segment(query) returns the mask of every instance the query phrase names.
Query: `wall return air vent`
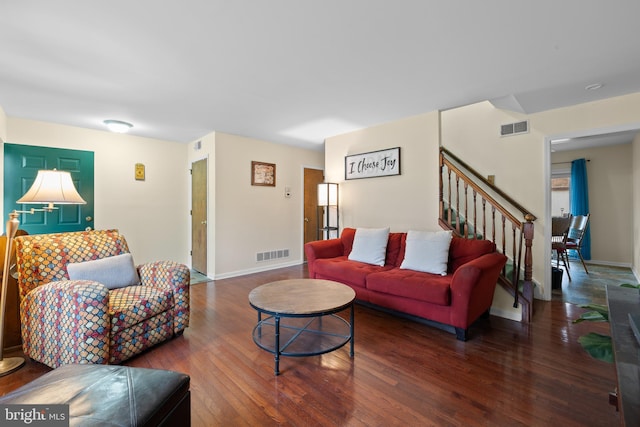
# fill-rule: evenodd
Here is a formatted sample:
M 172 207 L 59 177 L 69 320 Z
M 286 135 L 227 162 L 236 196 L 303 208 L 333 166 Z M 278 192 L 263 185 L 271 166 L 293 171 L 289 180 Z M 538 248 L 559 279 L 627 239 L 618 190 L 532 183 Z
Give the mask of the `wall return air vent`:
M 529 129 L 528 121 L 523 121 L 507 124 L 501 125 L 500 136 L 508 136 L 525 133 L 528 133 Z
M 256 261 L 259 262 L 273 260 L 280 258 L 285 258 L 289 257 L 289 249 L 283 249 L 279 250 L 269 251 L 264 252 L 260 252 L 256 254 Z

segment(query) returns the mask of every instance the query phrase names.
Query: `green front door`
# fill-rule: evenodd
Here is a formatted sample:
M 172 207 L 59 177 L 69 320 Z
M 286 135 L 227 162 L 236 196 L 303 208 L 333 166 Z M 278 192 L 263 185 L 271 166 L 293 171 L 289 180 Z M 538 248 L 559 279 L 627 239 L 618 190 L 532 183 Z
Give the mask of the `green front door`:
M 4 143 L 4 219 L 8 218 L 9 213 L 14 210 L 27 210 L 38 206 L 28 204 L 19 205 L 15 202 L 30 188 L 39 170 L 44 169 L 53 169 L 69 171 L 79 193 L 87 203 L 86 205 L 57 205 L 57 209 L 52 212 L 37 212 L 33 214 L 20 214 L 20 228 L 31 234 L 38 234 L 84 230 L 89 227 L 93 229 L 94 219 L 94 153 L 89 151 L 75 150 L 13 144 Z

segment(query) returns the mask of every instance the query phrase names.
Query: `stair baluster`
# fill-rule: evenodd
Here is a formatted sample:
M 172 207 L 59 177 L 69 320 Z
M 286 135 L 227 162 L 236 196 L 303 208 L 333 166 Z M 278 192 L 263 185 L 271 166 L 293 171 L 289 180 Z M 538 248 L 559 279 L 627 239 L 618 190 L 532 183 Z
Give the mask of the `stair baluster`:
M 530 322 L 533 302 L 532 261 L 532 250 L 535 216 L 444 147 L 440 147 L 440 180 L 439 187 L 440 223 L 442 227 L 453 230 L 457 235 L 468 238 L 489 238 L 487 227 L 487 202 L 491 208 L 490 240 L 496 243 L 496 239 L 501 239 L 497 249 L 508 257 L 509 261 L 503 270 L 499 281 L 502 286 L 514 296 L 514 307 L 522 306 L 522 322 Z M 478 194 L 480 198 L 482 217 L 482 234 L 479 233 L 477 212 Z M 496 227 L 496 214 L 500 215 L 500 228 Z M 507 221 L 511 226 L 511 233 L 508 232 Z M 462 179 L 463 194 L 461 194 L 460 183 Z M 469 216 L 470 208 L 472 217 L 472 223 Z M 472 194 L 467 193 L 470 186 Z M 518 214 L 524 219 L 519 221 Z

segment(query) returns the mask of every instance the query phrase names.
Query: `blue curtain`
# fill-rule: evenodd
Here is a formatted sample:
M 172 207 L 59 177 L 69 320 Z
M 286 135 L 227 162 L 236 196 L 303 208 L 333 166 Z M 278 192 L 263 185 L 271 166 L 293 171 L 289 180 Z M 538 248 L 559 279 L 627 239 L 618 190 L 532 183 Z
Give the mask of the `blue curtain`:
M 572 215 L 585 215 L 589 213 L 588 182 L 586 164 L 586 159 L 577 159 L 572 161 L 570 189 L 570 211 Z M 590 250 L 590 227 L 588 227 L 584 236 L 581 252 L 585 260 L 591 259 Z

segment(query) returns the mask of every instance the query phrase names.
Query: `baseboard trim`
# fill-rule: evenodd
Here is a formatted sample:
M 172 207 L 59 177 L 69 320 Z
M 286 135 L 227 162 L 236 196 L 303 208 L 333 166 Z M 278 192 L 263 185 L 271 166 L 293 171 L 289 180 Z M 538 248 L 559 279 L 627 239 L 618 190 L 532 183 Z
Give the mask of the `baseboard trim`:
M 521 309 L 519 310 L 515 309 L 511 310 L 507 310 L 495 307 L 491 307 L 490 312 L 491 315 L 522 323 L 522 314 Z
M 633 266 L 629 263 L 616 262 L 597 260 L 585 260 L 585 264 L 592 265 L 590 264 L 596 265 L 600 265 L 616 267 L 630 268 Z M 580 263 L 580 260 L 571 258 L 571 261 L 574 262 Z
M 256 268 L 248 269 L 225 273 L 219 274 L 215 274 L 213 280 L 217 280 L 235 277 L 241 276 L 273 270 L 282 268 L 286 267 L 290 267 L 300 265 L 304 262 L 297 260 L 292 262 L 273 264 Z

